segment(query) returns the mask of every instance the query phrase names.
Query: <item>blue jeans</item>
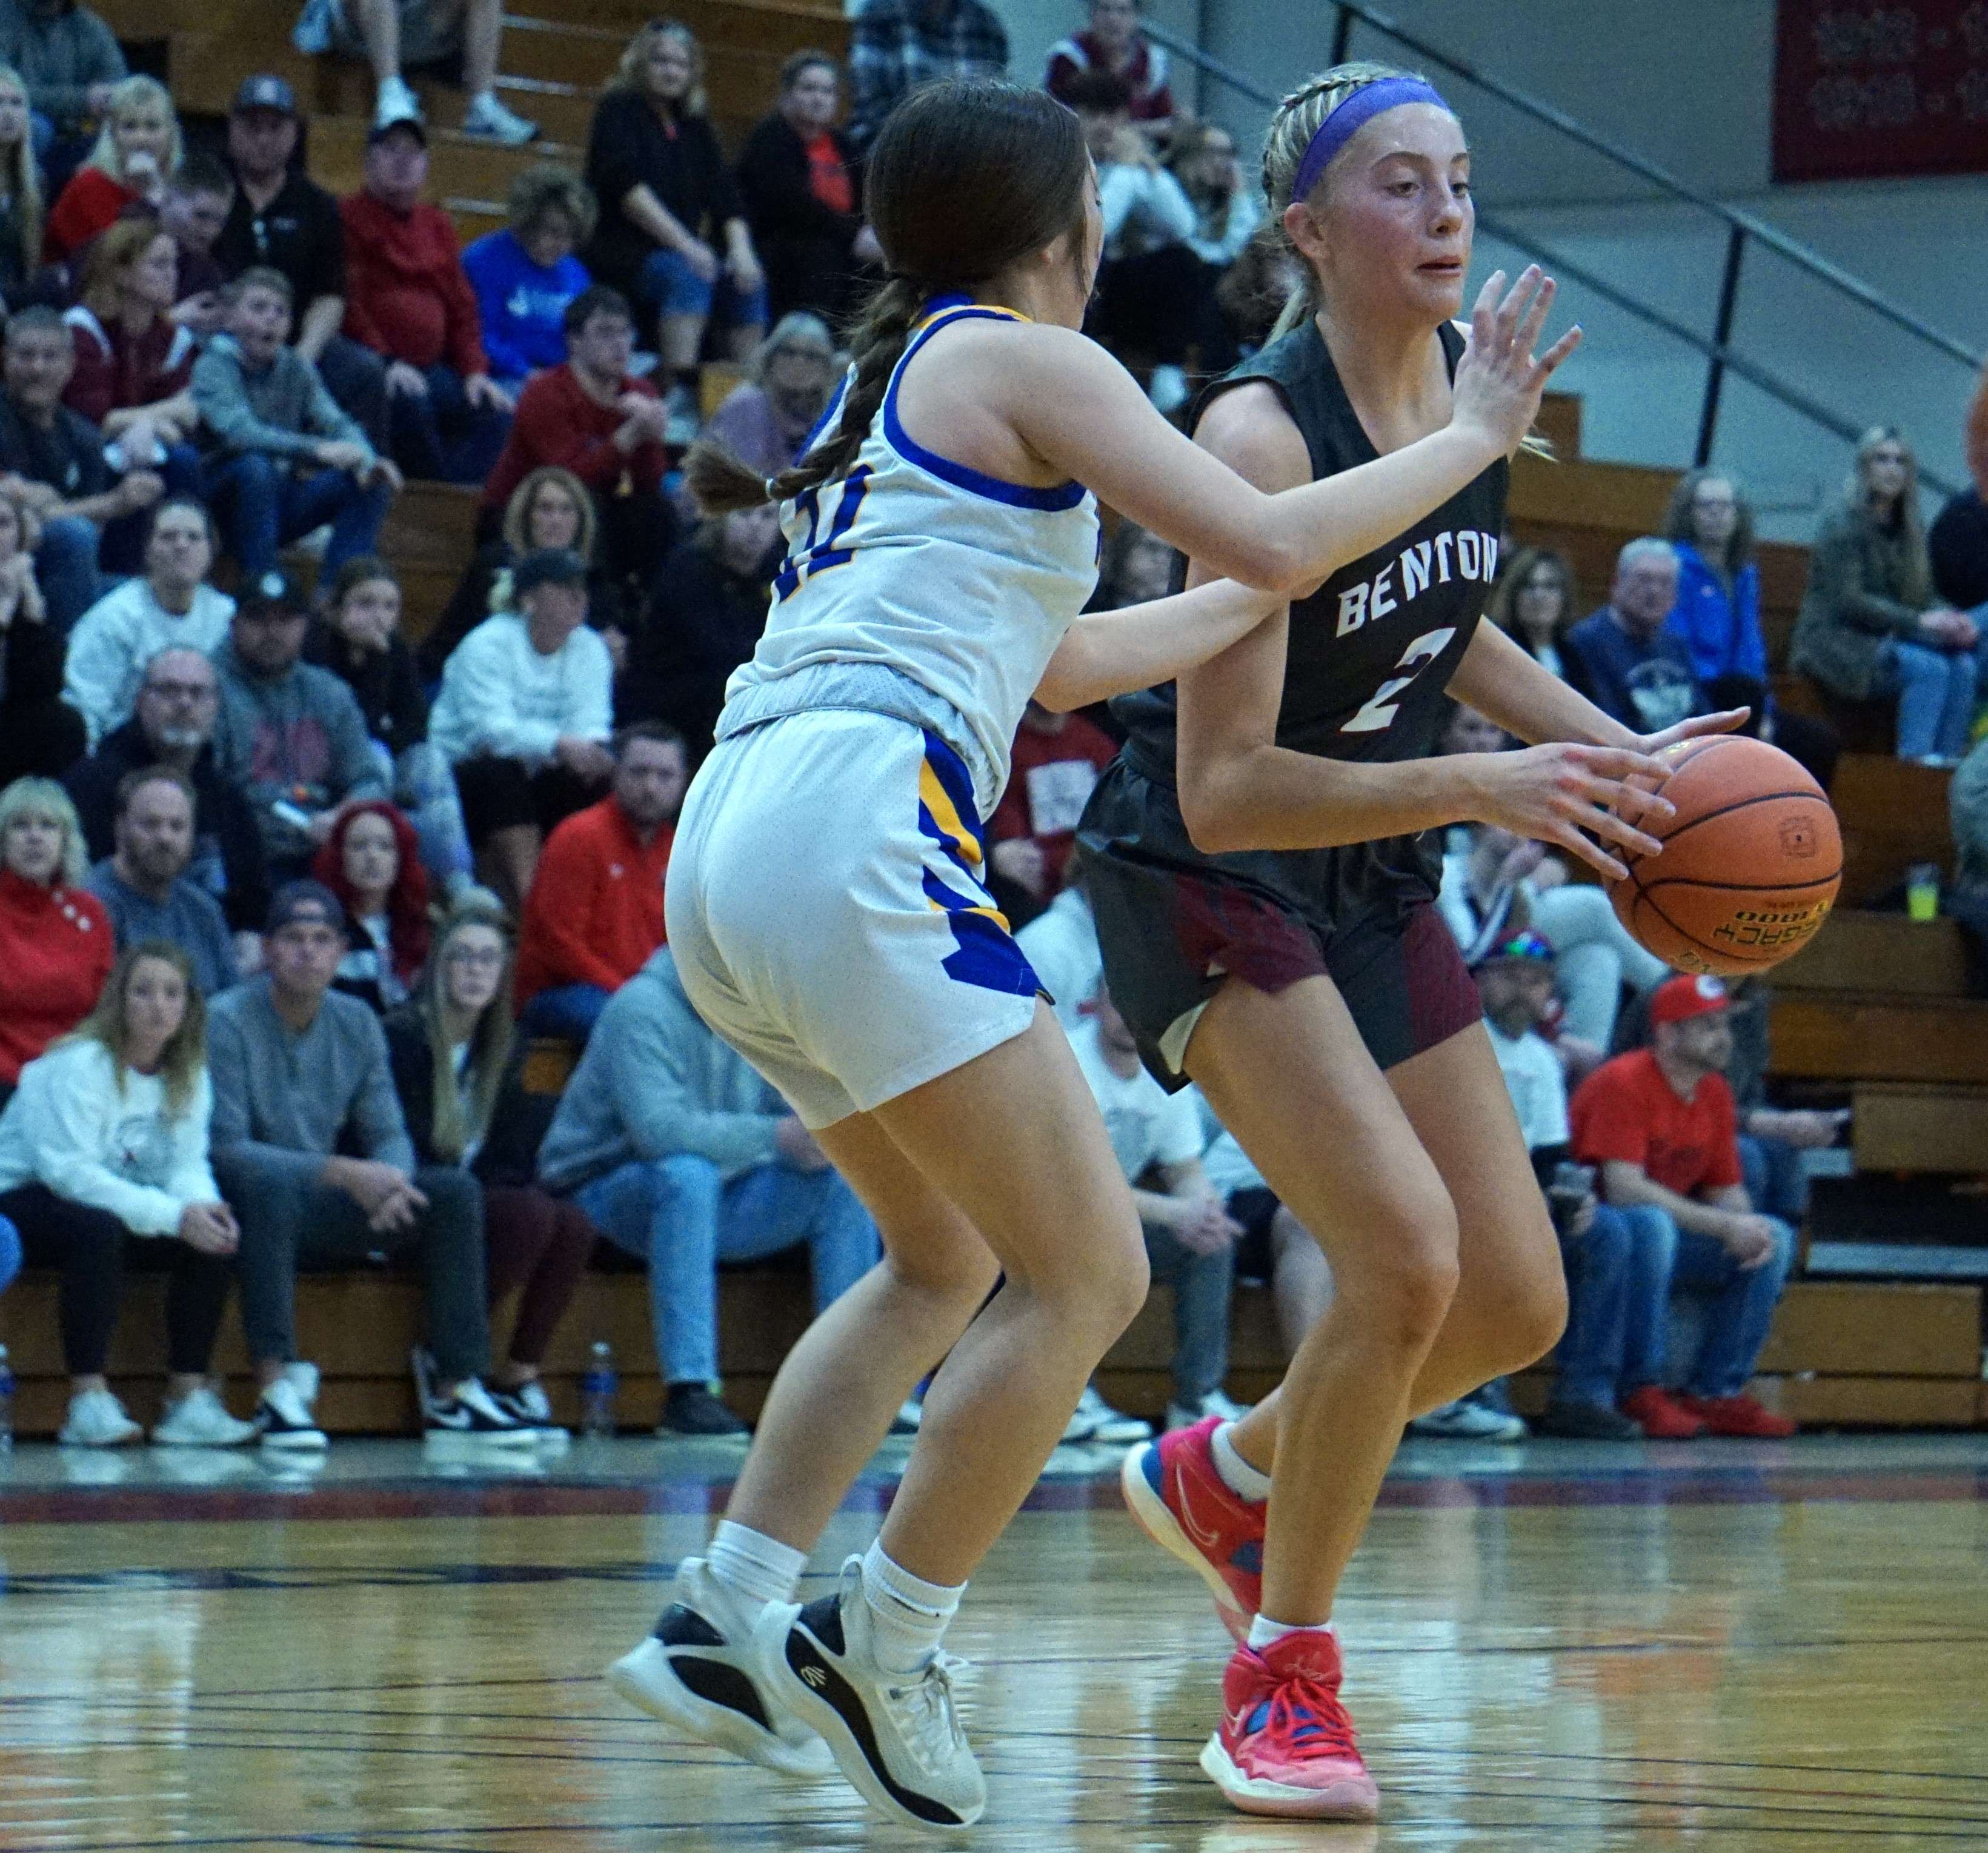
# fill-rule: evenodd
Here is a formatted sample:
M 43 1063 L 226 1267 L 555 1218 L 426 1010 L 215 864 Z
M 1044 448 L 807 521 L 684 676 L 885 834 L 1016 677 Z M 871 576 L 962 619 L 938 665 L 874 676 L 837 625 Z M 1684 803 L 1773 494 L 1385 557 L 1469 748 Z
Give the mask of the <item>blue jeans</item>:
M 644 262 L 637 288 L 641 299 L 654 313 L 664 316 L 710 316 L 717 305 L 722 326 L 764 327 L 769 317 L 769 302 L 763 286 L 748 295 L 739 292 L 723 268 L 714 279 L 699 277 L 685 256 L 674 250 L 658 250 Z
M 0 1216 L 0 1290 L 3 1290 L 19 1273 L 22 1263 L 22 1249 L 17 1229 L 10 1219 Z
M 1645 1233 L 1627 1212 L 1598 1204 L 1591 1226 L 1583 1235 L 1560 1242 L 1570 1302 L 1567 1324 L 1555 1356 L 1557 1374 L 1553 1395 L 1554 1402 L 1614 1408 L 1622 1373 L 1625 1314 L 1636 1246 Z
M 1780 1139 L 1742 1134 L 1737 1141 L 1749 1199 L 1763 1212 L 1798 1228 L 1805 1219 L 1810 1194 L 1810 1182 L 1800 1149 Z
M 534 994 L 520 1013 L 519 1026 L 528 1035 L 561 1038 L 584 1044 L 612 993 L 602 986 L 583 982 L 552 987 Z
M 45 522 L 35 554 L 36 575 L 46 604 L 48 622 L 57 633 L 66 635 L 82 614 L 100 597 L 103 587 L 98 564 L 100 533 L 95 522 L 80 516 L 60 516 Z
M 1173 1287 L 1175 1347 L 1172 1364 L 1175 1401 L 1190 1406 L 1223 1385 L 1228 1369 L 1230 1304 L 1235 1271 L 1234 1253 L 1226 1246 L 1212 1254 L 1202 1254 L 1186 1246 L 1165 1229 L 1148 1224 L 1142 1226 L 1153 1280 Z
M 1766 1339 L 1793 1263 L 1796 1243 L 1792 1229 L 1777 1219 L 1775 1250 L 1764 1265 L 1743 1272 L 1726 1248 L 1713 1238 L 1679 1229 L 1668 1212 L 1653 1205 L 1637 1205 L 1619 1212 L 1637 1226 L 1626 1304 L 1621 1388 L 1625 1393 L 1665 1381 L 1669 1299 L 1678 1287 L 1701 1293 L 1709 1300 L 1709 1317 L 1698 1357 L 1683 1375 L 1682 1388 L 1689 1394 L 1709 1398 L 1733 1395 L 1743 1390 Z
M 573 1199 L 609 1241 L 648 1263 L 654 1328 L 662 1373 L 667 1383 L 711 1382 L 718 1376 L 715 1264 L 764 1258 L 804 1240 L 810 1245 L 815 1308 L 824 1310 L 877 1263 L 880 1250 L 876 1226 L 848 1185 L 831 1168 L 805 1174 L 777 1163 L 762 1165 L 724 1183 L 713 1161 L 681 1153 L 652 1162 L 633 1161 L 580 1188 Z
M 418 741 L 402 750 L 397 759 L 384 742 L 372 739 L 367 742 L 388 788 L 416 832 L 424 867 L 438 886 L 446 888 L 453 877 L 471 871 L 472 857 L 451 766 L 430 741 Z
M 389 394 L 387 404 L 393 455 L 409 478 L 480 484 L 490 475 L 510 431 L 510 416 L 485 405 L 471 406 L 461 377 L 447 366 L 439 364 L 421 370 L 428 389 L 425 395 Z
M 1875 697 L 1897 695 L 1897 752 L 1901 758 L 1917 759 L 1936 753 L 1957 759 L 1966 752 L 1975 708 L 1983 651 L 1946 651 L 1895 637 L 1887 637 L 1880 646 L 1877 674 L 1871 690 Z
M 240 563 L 245 583 L 273 569 L 279 547 L 330 522 L 333 531 L 322 566 L 326 580 L 349 559 L 373 551 L 391 499 L 391 489 L 382 482 L 363 488 L 350 472 L 325 468 L 303 475 L 292 473 L 271 454 L 252 451 L 210 460 L 207 471 L 208 499 L 215 504 L 227 545 Z

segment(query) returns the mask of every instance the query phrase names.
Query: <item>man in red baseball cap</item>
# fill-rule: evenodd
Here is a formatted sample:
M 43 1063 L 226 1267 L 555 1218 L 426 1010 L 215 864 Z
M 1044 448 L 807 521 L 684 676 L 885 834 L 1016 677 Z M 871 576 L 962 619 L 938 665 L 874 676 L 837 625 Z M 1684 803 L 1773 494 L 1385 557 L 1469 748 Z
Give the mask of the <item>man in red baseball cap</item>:
M 1603 1199 L 1636 1223 L 1638 1280 L 1631 1283 L 1626 1316 L 1621 1407 L 1652 1439 L 1684 1439 L 1702 1433 L 1767 1438 L 1791 1435 L 1794 1423 L 1765 1408 L 1745 1390 L 1792 1265 L 1795 1238 L 1786 1223 L 1755 1213 L 1743 1183 L 1733 1096 L 1722 1071 L 1733 1052 L 1725 986 L 1711 977 L 1676 976 L 1660 985 L 1651 998 L 1652 1046 L 1611 1060 L 1584 1082 L 1571 1102 L 1573 1144 L 1577 1158 L 1598 1168 Z M 1706 1295 L 1711 1316 L 1683 1392 L 1673 1395 L 1664 1388 L 1668 1298 L 1677 1287 Z

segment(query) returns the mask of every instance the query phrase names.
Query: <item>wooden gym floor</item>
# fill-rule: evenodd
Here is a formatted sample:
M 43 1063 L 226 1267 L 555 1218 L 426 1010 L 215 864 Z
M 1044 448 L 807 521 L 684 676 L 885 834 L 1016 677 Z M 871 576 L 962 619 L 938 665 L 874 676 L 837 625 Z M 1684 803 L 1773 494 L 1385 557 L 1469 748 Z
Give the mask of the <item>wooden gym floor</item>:
M 975 1662 L 965 1702 L 992 1794 L 973 1845 L 1002 1849 L 1652 1848 L 1816 1849 L 1988 1846 L 1988 1437 L 1670 1448 L 1406 1448 L 1341 1606 L 1353 1699 L 1384 1795 L 1378 1830 L 1253 1822 L 1226 1811 L 1193 1763 L 1212 1717 L 1226 1640 L 1195 1582 L 1138 1539 L 1118 1507 L 1108 1455 L 1060 1459 L 971 1591 L 952 1644 Z M 418 1443 L 339 1443 L 323 1473 L 281 1482 L 252 1459 L 227 1457 L 211 1473 L 160 1456 L 71 1460 L 42 1446 L 0 1458 L 0 1839 L 8 1853 L 327 1848 L 419 1853 L 564 1853 L 564 1849 L 836 1849 L 915 1842 L 874 1824 L 840 1784 L 793 1787 L 662 1735 L 618 1703 L 596 1675 L 648 1625 L 676 1559 L 701 1544 L 736 1452 L 631 1441 L 580 1447 L 526 1473 L 424 1458 Z M 866 1478 L 816 1558 L 815 1588 L 874 1529 L 902 1448 Z

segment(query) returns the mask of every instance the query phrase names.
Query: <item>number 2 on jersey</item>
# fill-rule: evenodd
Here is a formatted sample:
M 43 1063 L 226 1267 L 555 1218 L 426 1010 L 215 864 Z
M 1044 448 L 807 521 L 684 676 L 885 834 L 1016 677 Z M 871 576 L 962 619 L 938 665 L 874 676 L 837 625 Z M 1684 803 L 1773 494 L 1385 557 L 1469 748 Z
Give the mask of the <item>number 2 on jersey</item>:
M 844 478 L 803 492 L 796 500 L 796 511 L 806 519 L 806 538 L 800 551 L 788 556 L 773 582 L 776 603 L 786 600 L 813 574 L 848 563 L 852 551 L 842 544 L 852 528 L 865 496 L 872 468 L 864 464 L 852 469 Z M 826 536 L 816 542 L 821 522 L 821 495 L 825 492 L 839 495 Z
M 1426 633 L 1411 643 L 1395 666 L 1399 674 L 1383 683 L 1362 706 L 1342 727 L 1341 732 L 1382 731 L 1391 726 L 1397 716 L 1399 696 L 1440 656 L 1457 633 L 1453 627 Z

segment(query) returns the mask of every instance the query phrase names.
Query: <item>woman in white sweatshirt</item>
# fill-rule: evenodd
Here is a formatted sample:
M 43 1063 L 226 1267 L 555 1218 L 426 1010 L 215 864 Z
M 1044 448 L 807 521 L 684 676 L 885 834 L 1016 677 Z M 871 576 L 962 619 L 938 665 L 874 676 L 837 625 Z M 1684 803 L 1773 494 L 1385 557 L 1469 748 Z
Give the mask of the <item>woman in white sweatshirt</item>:
M 210 1356 L 232 1278 L 238 1229 L 215 1184 L 208 1160 L 211 1094 L 206 1064 L 204 1003 L 184 952 L 163 941 L 144 941 L 119 958 L 96 1008 L 73 1033 L 27 1065 L 0 1121 L 0 1214 L 18 1226 L 29 1264 L 61 1270 L 61 1336 L 73 1392 L 60 1441 L 69 1445 L 114 1447 L 140 1435 L 103 1375 L 127 1264 L 169 1270 L 166 1317 L 170 1371 L 164 1411 L 152 1435 L 159 1445 L 232 1446 L 251 1438 L 253 1427 L 230 1418 L 206 1378 Z

